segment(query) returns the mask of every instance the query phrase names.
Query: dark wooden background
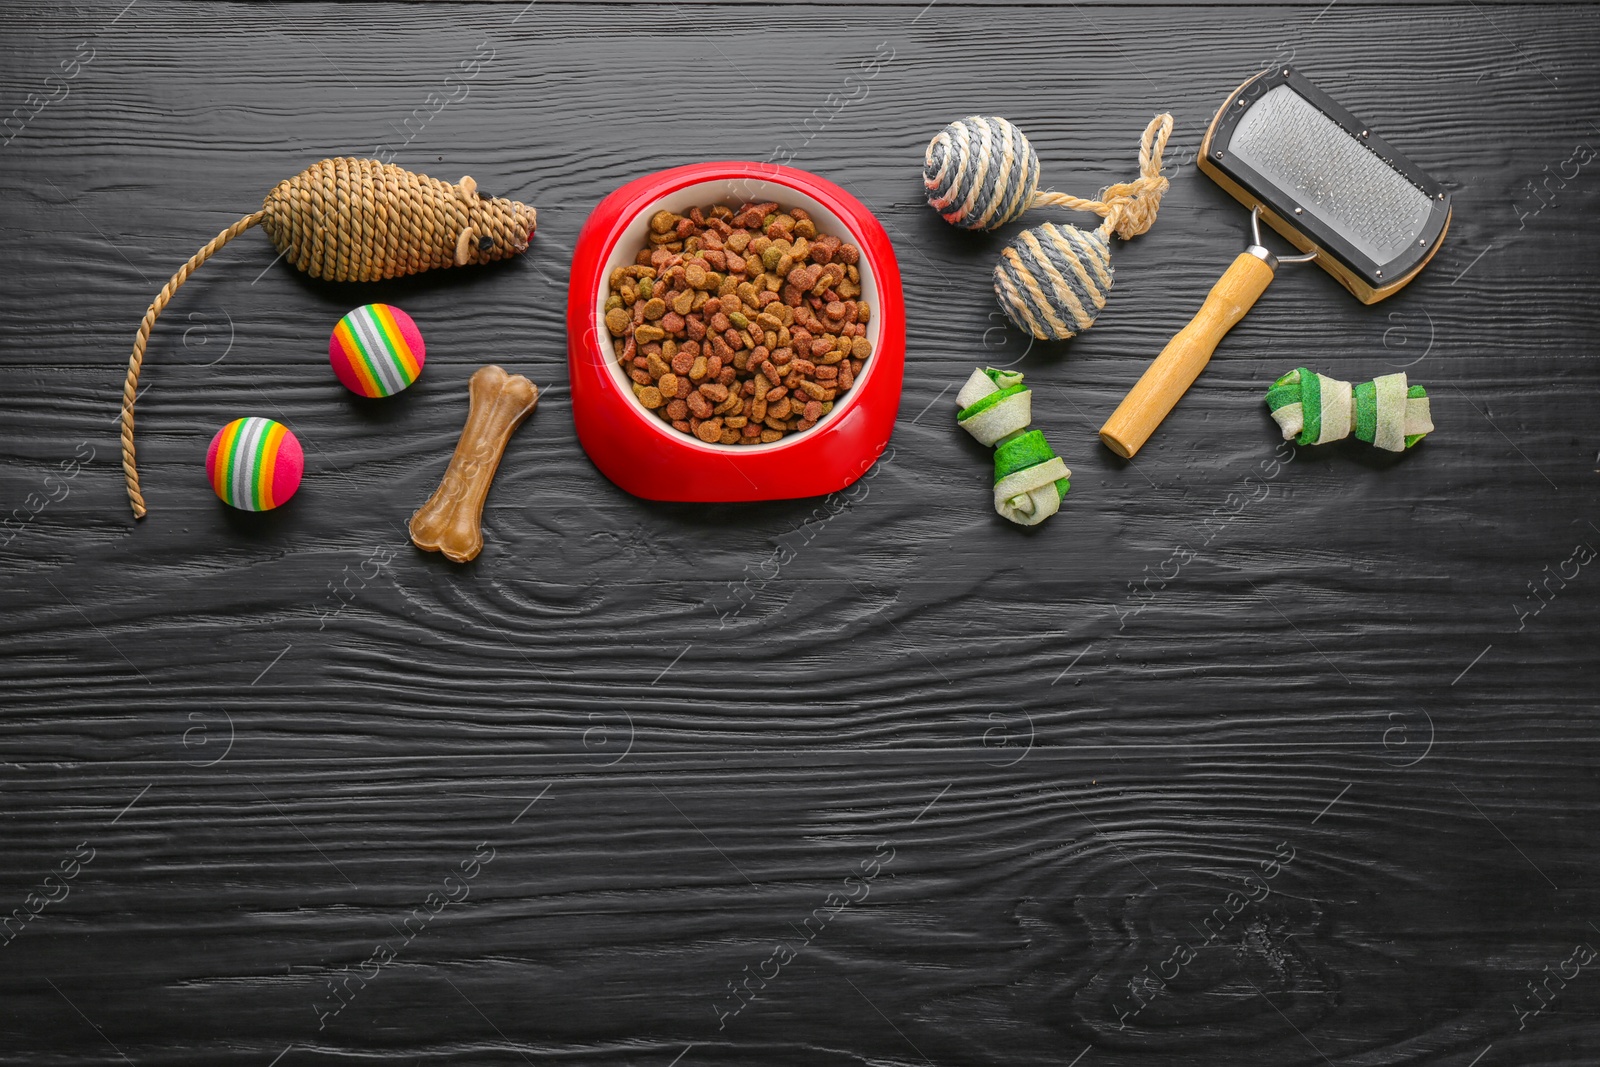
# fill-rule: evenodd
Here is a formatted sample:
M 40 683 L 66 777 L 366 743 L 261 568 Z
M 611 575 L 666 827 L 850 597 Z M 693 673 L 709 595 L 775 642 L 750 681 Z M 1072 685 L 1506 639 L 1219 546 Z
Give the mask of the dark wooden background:
M 0 1062 L 8 1064 L 502 1064 L 1579 1065 L 1600 1061 L 1600 931 L 1596 701 L 1596 438 L 1600 12 L 1580 4 L 1018 5 L 246 4 L 8 4 L 0 44 L 0 112 L 22 128 L 0 152 L 0 433 L 4 611 L 0 619 L 0 916 L 22 909 L 0 945 Z M 575 444 L 565 383 L 564 269 L 585 214 L 608 189 L 653 169 L 712 157 L 769 158 L 780 146 L 868 202 L 894 237 L 906 283 L 911 351 L 892 451 L 859 487 L 826 500 L 715 507 L 646 504 L 611 487 Z M 1420 279 L 1386 304 L 1362 308 L 1320 270 L 1286 270 L 1146 450 L 1126 464 L 1097 446 L 1094 429 L 1241 247 L 1244 213 L 1191 165 L 1211 111 L 1247 73 L 1289 60 L 1446 182 L 1457 199 L 1449 241 Z M 308 282 L 251 232 L 197 273 L 155 332 L 138 413 L 148 520 L 129 518 L 114 425 L 128 346 L 148 299 L 195 248 L 312 160 L 383 146 L 403 165 L 534 203 L 542 225 L 528 255 L 498 267 L 363 287 Z M 1132 175 L 1139 130 L 1170 108 L 1172 189 L 1151 234 L 1114 249 L 1117 285 L 1098 327 L 1071 343 L 1028 348 L 997 314 L 987 278 L 1006 239 L 951 230 L 920 199 L 920 152 L 943 122 L 976 111 L 1013 118 L 1039 147 L 1047 186 L 1083 194 Z M 482 558 L 461 568 L 410 548 L 402 524 L 438 481 L 464 416 L 466 377 L 493 360 L 545 389 L 494 484 Z M 1271 378 L 1302 363 L 1356 382 L 1403 367 L 1432 394 L 1437 434 L 1401 459 L 1350 444 L 1284 453 L 1260 397 Z M 1076 474 L 1062 514 L 1027 532 L 992 514 L 987 453 L 953 426 L 953 387 L 982 362 L 1026 370 L 1037 417 Z M 328 373 L 325 336 L 340 313 L 374 298 L 401 304 L 424 326 L 431 358 L 420 384 L 386 403 L 356 401 Z M 307 448 L 308 475 L 290 507 L 255 517 L 219 505 L 200 471 L 214 429 L 250 413 L 287 421 Z M 730 985 L 761 972 L 780 941 L 802 948 L 736 1016 Z M 470 57 L 489 57 L 460 99 L 433 113 L 428 96 Z M 863 96 L 844 79 L 893 50 Z

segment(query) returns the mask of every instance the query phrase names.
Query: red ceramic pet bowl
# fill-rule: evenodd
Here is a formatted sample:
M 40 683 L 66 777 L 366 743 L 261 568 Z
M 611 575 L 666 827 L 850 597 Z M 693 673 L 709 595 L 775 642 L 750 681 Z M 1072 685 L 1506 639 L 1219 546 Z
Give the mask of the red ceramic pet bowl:
M 864 205 L 834 184 L 801 170 L 752 162 L 713 162 L 668 169 L 628 183 L 599 202 L 580 232 L 573 260 L 567 313 L 569 365 L 574 419 L 580 443 L 597 467 L 620 488 L 645 499 L 686 502 L 756 501 L 807 497 L 838 491 L 860 478 L 886 449 L 900 401 L 905 350 L 904 306 L 897 262 L 885 230 Z M 710 445 L 675 430 L 637 402 L 603 321 L 611 271 L 634 262 L 636 253 L 647 244 L 648 220 L 660 209 L 686 214 L 691 207 L 723 203 L 733 206 L 749 201 L 768 201 L 809 211 L 820 232 L 832 234 L 862 250 L 858 267 L 863 300 L 872 308 L 866 331 L 873 349 L 854 385 L 815 426 L 766 445 Z

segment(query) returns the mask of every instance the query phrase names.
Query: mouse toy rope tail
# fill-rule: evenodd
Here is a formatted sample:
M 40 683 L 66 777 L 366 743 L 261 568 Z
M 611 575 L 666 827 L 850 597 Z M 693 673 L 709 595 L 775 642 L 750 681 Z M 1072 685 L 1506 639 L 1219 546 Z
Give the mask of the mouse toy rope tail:
M 153 327 L 166 306 L 191 273 L 236 236 L 261 223 L 265 215 L 264 210 L 247 215 L 231 225 L 202 247 L 172 276 L 148 307 L 138 330 L 130 357 L 123 395 L 121 419 L 121 438 L 122 462 L 129 499 L 135 518 L 142 518 L 148 513 L 140 489 L 134 445 L 134 409 L 139 377 L 146 348 Z

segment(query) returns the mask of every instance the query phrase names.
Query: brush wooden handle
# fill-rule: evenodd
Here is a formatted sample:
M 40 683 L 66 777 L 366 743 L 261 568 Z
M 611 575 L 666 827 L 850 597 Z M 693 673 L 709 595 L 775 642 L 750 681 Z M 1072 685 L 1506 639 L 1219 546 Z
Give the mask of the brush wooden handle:
M 1211 290 L 1197 314 L 1163 349 L 1099 431 L 1100 440 L 1112 451 L 1125 458 L 1132 458 L 1166 417 L 1206 365 L 1220 340 L 1249 310 L 1271 282 L 1275 272 L 1269 264 L 1248 251 L 1240 254 Z

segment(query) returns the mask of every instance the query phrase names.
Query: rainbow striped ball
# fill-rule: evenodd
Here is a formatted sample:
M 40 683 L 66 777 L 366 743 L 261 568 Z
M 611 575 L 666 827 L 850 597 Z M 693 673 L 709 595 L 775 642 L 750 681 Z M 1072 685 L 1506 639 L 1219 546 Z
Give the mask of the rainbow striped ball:
M 282 505 L 297 491 L 304 469 L 303 452 L 294 434 L 277 421 L 258 417 L 247 417 L 228 423 L 212 439 L 206 460 L 207 474 L 213 489 L 220 499 L 231 506 L 248 511 L 266 511 Z
M 369 304 L 353 310 L 338 322 L 330 338 L 329 353 L 334 372 L 345 386 L 361 396 L 373 398 L 390 396 L 408 387 L 418 378 L 425 360 L 425 346 L 413 320 L 401 309 L 387 304 Z

